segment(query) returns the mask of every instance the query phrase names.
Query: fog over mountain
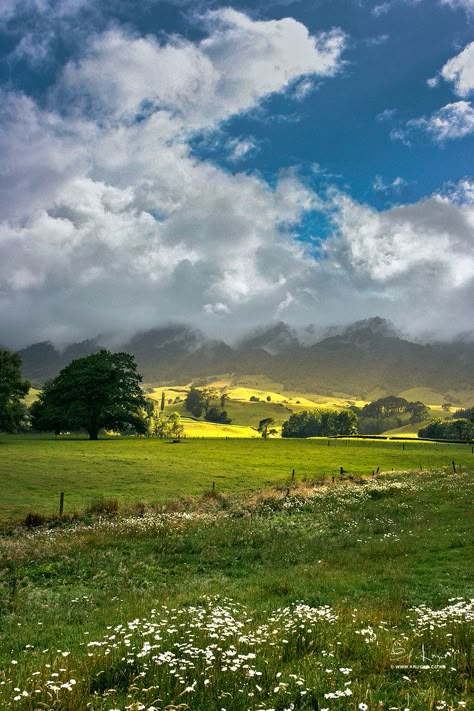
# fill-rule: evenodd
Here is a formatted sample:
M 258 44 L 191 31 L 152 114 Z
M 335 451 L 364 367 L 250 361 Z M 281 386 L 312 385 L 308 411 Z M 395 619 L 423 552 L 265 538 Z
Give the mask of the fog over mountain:
M 145 383 L 181 383 L 224 375 L 238 377 L 242 375 L 265 375 L 286 388 L 324 393 L 342 392 L 363 397 L 375 389 L 387 393 L 396 393 L 412 387 L 428 387 L 445 394 L 455 402 L 457 391 L 474 390 L 474 341 L 422 344 L 403 339 L 390 322 L 377 316 L 341 329 L 331 329 L 330 334 L 312 341 L 299 339 L 297 333 L 284 322 L 251 333 L 231 345 L 221 340 L 206 338 L 199 330 L 183 325 L 171 325 L 141 333 L 115 347 L 134 354 Z M 95 352 L 104 345 L 100 337 L 70 345 L 61 352 L 47 342 L 34 344 L 21 351 L 24 373 L 38 385 L 57 374 L 72 359 Z

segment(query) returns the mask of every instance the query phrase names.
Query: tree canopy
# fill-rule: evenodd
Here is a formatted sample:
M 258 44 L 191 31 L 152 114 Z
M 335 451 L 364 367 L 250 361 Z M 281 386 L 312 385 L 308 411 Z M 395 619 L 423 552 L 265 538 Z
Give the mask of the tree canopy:
M 227 410 L 221 410 L 215 406 L 210 406 L 205 415 L 205 420 L 211 422 L 223 424 L 229 424 L 233 421 L 227 416 Z
M 179 439 L 184 435 L 184 430 L 179 413 L 175 412 L 166 415 L 160 412 L 151 419 L 151 434 L 160 438 L 172 438 Z
M 346 410 L 339 412 L 335 410 L 317 409 L 311 411 L 305 410 L 291 415 L 288 421 L 284 422 L 282 428 L 282 437 L 302 437 L 348 435 L 357 434 L 358 430 L 358 423 L 356 414 L 350 410 Z
M 429 409 L 425 404 L 420 401 L 410 402 L 401 397 L 391 395 L 386 397 L 375 400 L 361 408 L 353 408 L 361 418 L 366 418 L 385 419 L 399 417 L 404 414 L 410 414 L 410 422 L 419 422 L 424 420 L 429 414 Z
M 460 409 L 454 412 L 452 416 L 452 419 L 456 419 L 460 418 L 462 419 L 466 419 L 474 423 L 474 406 L 468 408 Z
M 380 434 L 387 430 L 394 429 L 408 423 L 418 423 L 428 419 L 430 411 L 428 407 L 421 401 L 410 402 L 399 396 L 391 395 L 375 400 L 360 408 L 352 405 L 350 409 L 357 414 L 359 421 L 359 432 L 362 434 Z
M 200 417 L 204 408 L 204 400 L 202 392 L 196 388 L 192 387 L 187 394 L 185 400 L 184 405 L 187 411 L 191 413 L 195 417 Z
M 201 390 L 202 400 L 206 416 L 208 414 L 212 401 L 217 399 L 219 397 L 219 393 L 217 389 L 210 386 L 206 386 Z
M 61 371 L 57 377 L 46 384 L 37 401 L 31 406 L 32 426 L 39 431 L 86 430 L 91 440 L 96 440 L 102 428 L 117 430 L 130 429 L 140 433 L 146 432 L 147 428 L 145 409 L 146 403 L 140 386 L 141 377 L 136 368 L 134 357 L 126 353 L 112 353 L 105 350 L 73 361 Z
M 428 438 L 453 440 L 470 441 L 474 440 L 474 423 L 467 418 L 445 419 L 438 418 L 433 420 L 427 425 L 418 431 L 418 436 Z
M 260 420 L 258 427 L 258 431 L 266 441 L 268 434 L 272 433 L 276 433 L 276 429 L 270 429 L 275 422 L 273 417 L 268 417 Z
M 26 407 L 22 401 L 29 391 L 30 385 L 30 381 L 22 379 L 21 368 L 21 359 L 20 354 L 1 349 L 0 352 L 0 431 L 14 432 L 21 426 L 26 414 Z

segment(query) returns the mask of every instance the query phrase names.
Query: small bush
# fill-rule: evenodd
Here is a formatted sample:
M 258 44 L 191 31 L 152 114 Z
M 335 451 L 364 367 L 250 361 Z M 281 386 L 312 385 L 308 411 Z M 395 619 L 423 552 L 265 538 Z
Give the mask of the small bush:
M 119 503 L 118 499 L 114 498 L 109 498 L 101 497 L 97 499 L 94 499 L 87 508 L 86 513 L 92 515 L 98 515 L 113 516 L 118 514 L 119 508 Z
M 25 518 L 24 523 L 26 527 L 30 529 L 38 527 L 46 523 L 46 518 L 42 514 L 35 512 L 29 512 Z
M 143 517 L 145 515 L 146 509 L 146 504 L 142 501 L 138 501 L 134 503 L 133 508 L 134 513 L 139 516 Z

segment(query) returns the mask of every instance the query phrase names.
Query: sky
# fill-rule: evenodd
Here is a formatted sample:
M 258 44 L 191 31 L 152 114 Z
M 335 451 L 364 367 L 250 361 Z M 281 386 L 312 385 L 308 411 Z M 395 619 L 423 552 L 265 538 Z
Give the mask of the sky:
M 228 4 L 206 0 L 0 0 L 0 342 L 13 348 L 48 339 L 58 345 L 97 336 L 122 337 L 171 322 L 187 323 L 216 338 L 232 339 L 251 329 L 283 321 L 298 329 L 343 324 L 378 315 L 389 319 L 408 337 L 424 340 L 474 336 L 474 0 L 249 0 Z

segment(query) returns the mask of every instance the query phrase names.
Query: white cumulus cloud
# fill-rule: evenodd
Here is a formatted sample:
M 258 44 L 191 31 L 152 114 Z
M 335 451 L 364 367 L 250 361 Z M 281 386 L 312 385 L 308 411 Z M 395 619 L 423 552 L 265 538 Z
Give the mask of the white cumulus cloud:
M 161 44 L 154 36 L 140 37 L 129 35 L 118 29 L 111 30 L 93 39 L 82 60 L 67 65 L 63 74 L 60 94 L 79 104 L 79 108 L 92 110 L 96 115 L 132 121 L 137 115 L 150 113 L 158 109 L 167 110 L 185 123 L 187 131 L 212 127 L 231 116 L 255 108 L 267 95 L 284 91 L 297 79 L 306 75 L 333 76 L 341 66 L 341 54 L 345 45 L 345 34 L 338 29 L 312 37 L 304 25 L 291 18 L 267 21 L 255 21 L 243 14 L 227 8 L 208 13 L 205 17 L 209 30 L 209 36 L 196 45 L 179 37 Z
M 454 84 L 455 91 L 459 96 L 466 97 L 474 90 L 474 42 L 471 42 L 457 55 L 448 61 L 441 70 L 441 74 L 445 80 Z
M 257 23 L 241 13 L 226 10 L 206 15 L 209 37 L 197 44 L 177 38 L 159 42 L 153 36 L 139 37 L 115 28 L 92 38 L 79 61 L 67 65 L 50 95 L 49 109 L 41 108 L 29 97 L 11 92 L 2 94 L 0 145 L 3 159 L 0 177 L 0 205 L 4 222 L 0 224 L 0 303 L 4 336 L 15 342 L 48 338 L 63 341 L 116 330 L 130 332 L 172 319 L 192 320 L 203 325 L 216 317 L 229 319 L 228 328 L 257 323 L 276 314 L 289 289 L 295 293 L 304 288 L 305 276 L 315 263 L 293 236 L 293 229 L 317 200 L 292 171 L 282 174 L 273 188 L 258 176 L 228 173 L 209 162 L 193 157 L 187 140 L 195 130 L 216 129 L 225 118 L 255 107 L 270 93 L 285 91 L 296 79 L 310 75 L 329 76 L 336 74 L 345 39 L 337 30 L 314 38 L 302 24 L 290 19 Z M 231 147 L 236 160 L 255 148 L 252 138 L 244 136 Z
M 420 126 L 425 128 L 433 137 L 437 141 L 442 141 L 462 138 L 470 134 L 474 133 L 474 110 L 471 104 L 465 101 L 460 101 L 448 104 L 434 113 L 427 119 L 422 119 L 419 123 Z
M 290 18 L 263 22 L 229 9 L 206 14 L 207 38 L 195 43 L 175 37 L 160 41 L 151 35 L 142 37 L 115 27 L 92 37 L 77 60 L 67 64 L 49 95 L 49 104 L 41 106 L 20 93 L 4 92 L 0 98 L 0 212 L 0 307 L 3 339 L 16 346 L 49 338 L 62 343 L 103 333 L 130 333 L 171 321 L 187 321 L 221 336 L 283 317 L 294 324 L 346 322 L 377 313 L 409 324 L 415 332 L 430 327 L 440 333 L 465 328 L 472 317 L 474 283 L 472 190 L 468 180 L 415 205 L 378 212 L 336 191 L 329 200 L 313 194 L 294 170 L 283 171 L 271 185 L 259 175 L 228 172 L 192 153 L 189 141 L 196 131 L 216 132 L 228 118 L 256 108 L 272 93 L 293 92 L 301 83 L 335 75 L 341 65 L 346 36 L 339 30 L 312 36 L 304 25 Z M 298 240 L 298 225 L 308 213 L 321 210 L 333 221 L 333 233 L 315 255 L 311 244 Z M 229 149 L 237 159 L 255 148 L 252 137 L 242 135 Z M 446 119 L 451 131 L 471 117 L 460 101 L 455 107 L 460 122 Z M 401 177 L 378 185 L 381 189 L 401 188 Z M 440 123 L 433 135 L 454 138 Z
M 463 330 L 470 331 L 472 327 L 472 310 L 474 306 L 474 205 L 472 199 L 472 184 L 467 179 L 444 194 L 438 194 L 414 204 L 395 207 L 381 212 L 355 201 L 346 195 L 336 192 L 333 197 L 335 233 L 328 243 L 328 259 L 330 264 L 336 265 L 341 275 L 341 288 L 346 289 L 349 276 L 352 290 L 352 308 L 356 309 L 358 300 L 365 298 L 373 307 L 372 313 L 382 313 L 403 325 L 414 334 L 424 331 L 452 336 Z
M 404 127 L 393 129 L 390 134 L 391 139 L 400 141 L 410 147 L 412 138 L 421 132 L 427 134 L 436 142 L 440 144 L 452 140 L 461 139 L 474 133 L 474 110 L 470 102 L 464 101 L 458 101 L 447 104 L 429 115 L 408 121 Z

